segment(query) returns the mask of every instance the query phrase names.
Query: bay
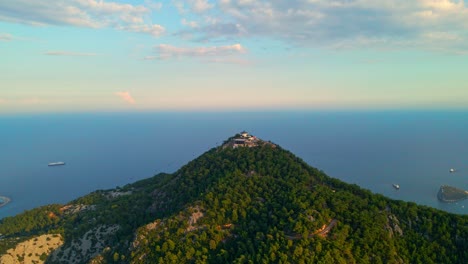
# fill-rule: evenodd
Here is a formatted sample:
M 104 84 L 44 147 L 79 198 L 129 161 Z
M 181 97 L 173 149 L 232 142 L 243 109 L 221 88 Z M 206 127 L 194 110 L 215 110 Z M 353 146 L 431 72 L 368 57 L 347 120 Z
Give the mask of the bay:
M 271 112 L 232 112 L 208 113 L 198 112 L 128 113 L 13 115 L 0 117 L 0 196 L 10 197 L 11 202 L 0 209 L 0 218 L 17 214 L 25 210 L 51 203 L 64 203 L 98 189 L 109 189 L 152 176 L 160 172 L 173 172 L 188 162 L 236 133 L 245 130 L 265 140 L 271 140 L 305 160 L 310 165 L 325 171 L 328 175 L 398 200 L 410 201 L 459 214 L 468 214 L 468 200 L 450 204 L 439 202 L 436 195 L 440 185 L 445 184 L 468 190 L 468 111 L 385 111 L 377 112 L 355 111 L 333 111 L 311 112 L 289 111 Z M 48 162 L 65 161 L 65 166 L 47 167 Z M 399 184 L 401 188 L 396 191 L 391 184 Z M 456 168 L 456 173 L 449 173 L 450 168 Z

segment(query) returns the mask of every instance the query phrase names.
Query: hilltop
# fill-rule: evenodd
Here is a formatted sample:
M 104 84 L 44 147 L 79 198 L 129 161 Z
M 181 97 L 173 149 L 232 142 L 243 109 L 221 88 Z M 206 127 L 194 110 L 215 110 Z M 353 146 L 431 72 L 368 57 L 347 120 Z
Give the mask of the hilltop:
M 464 263 L 468 258 L 468 216 L 455 215 L 412 203 L 396 201 L 330 177 L 274 143 L 262 140 L 247 133 L 240 133 L 226 140 L 222 146 L 211 149 L 172 174 L 162 174 L 115 189 L 97 191 L 64 205 L 50 205 L 0 220 L 0 254 L 5 254 L 9 248 L 15 249 L 21 243 L 47 234 L 62 238 L 62 243 L 47 256 L 47 263 L 280 263 Z

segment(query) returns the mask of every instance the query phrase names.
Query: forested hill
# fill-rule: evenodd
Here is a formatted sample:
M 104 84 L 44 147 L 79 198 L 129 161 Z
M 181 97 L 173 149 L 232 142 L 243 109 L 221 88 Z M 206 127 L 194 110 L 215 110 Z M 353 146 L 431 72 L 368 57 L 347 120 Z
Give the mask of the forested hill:
M 95 192 L 65 205 L 53 205 L 35 209 L 17 216 L 3 219 L 0 223 L 0 255 L 20 242 L 34 239 L 43 234 L 56 234 L 62 236 L 64 244 L 50 253 L 45 262 L 52 263 L 172 263 L 466 263 L 468 259 L 468 216 L 455 215 L 407 202 L 395 201 L 329 177 L 277 145 L 254 138 L 250 141 L 234 141 L 238 136 L 227 140 L 224 145 L 210 150 L 172 174 L 163 174 L 116 189 Z

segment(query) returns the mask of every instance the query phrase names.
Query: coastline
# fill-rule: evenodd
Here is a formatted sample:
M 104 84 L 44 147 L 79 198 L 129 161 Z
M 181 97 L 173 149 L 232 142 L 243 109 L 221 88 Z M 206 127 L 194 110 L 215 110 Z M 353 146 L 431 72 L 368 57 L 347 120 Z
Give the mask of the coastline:
M 0 200 L 3 200 L 2 204 L 1 202 L 0 204 L 0 208 L 8 204 L 11 200 L 11 199 L 5 196 L 0 196 Z

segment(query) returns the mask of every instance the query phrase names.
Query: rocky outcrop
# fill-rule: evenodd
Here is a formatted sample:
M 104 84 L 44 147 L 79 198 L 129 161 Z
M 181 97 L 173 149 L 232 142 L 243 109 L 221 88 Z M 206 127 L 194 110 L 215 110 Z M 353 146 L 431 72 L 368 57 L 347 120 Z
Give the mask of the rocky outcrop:
M 116 232 L 120 226 L 114 225 L 112 226 L 101 226 L 88 231 L 79 239 L 75 239 L 69 243 L 58 249 L 52 253 L 50 258 L 52 262 L 57 263 L 81 263 L 86 260 L 98 256 L 102 252 L 105 247 L 107 247 L 106 242 L 108 237 Z
M 400 223 L 397 217 L 391 214 L 389 214 L 387 218 L 387 224 L 385 225 L 385 229 L 388 231 L 390 236 L 392 237 L 395 235 L 403 236 L 403 231 L 400 226 Z

